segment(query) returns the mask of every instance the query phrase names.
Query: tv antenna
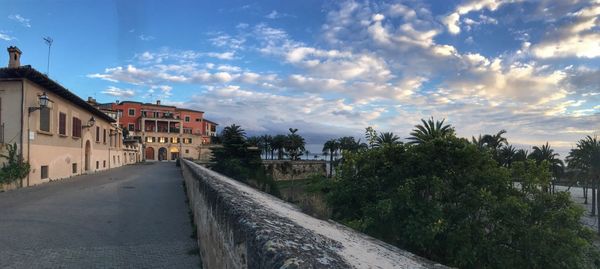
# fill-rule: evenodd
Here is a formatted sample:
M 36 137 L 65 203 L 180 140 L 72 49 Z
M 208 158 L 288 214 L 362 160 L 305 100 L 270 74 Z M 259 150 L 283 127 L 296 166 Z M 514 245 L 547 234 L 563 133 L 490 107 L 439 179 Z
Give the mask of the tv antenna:
M 46 75 L 49 76 L 50 57 L 51 46 L 53 42 L 53 39 L 51 37 L 47 36 L 45 37 L 43 37 L 43 38 L 45 42 L 48 46 L 48 52 L 47 67 L 47 71 Z

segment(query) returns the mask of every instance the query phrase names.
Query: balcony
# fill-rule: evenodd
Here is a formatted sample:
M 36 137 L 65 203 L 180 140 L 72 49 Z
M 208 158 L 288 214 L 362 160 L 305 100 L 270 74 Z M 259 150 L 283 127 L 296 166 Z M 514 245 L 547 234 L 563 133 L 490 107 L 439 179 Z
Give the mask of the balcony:
M 178 128 L 171 128 L 163 127 L 159 126 L 159 127 L 155 129 L 153 126 L 146 126 L 145 131 L 148 132 L 167 133 L 174 133 L 178 134 L 180 131 L 180 129 Z

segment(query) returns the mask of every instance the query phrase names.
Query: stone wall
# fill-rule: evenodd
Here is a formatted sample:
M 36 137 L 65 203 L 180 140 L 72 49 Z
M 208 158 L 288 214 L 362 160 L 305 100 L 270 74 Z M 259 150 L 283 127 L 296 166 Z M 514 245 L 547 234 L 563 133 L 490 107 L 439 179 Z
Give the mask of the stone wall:
M 267 173 L 271 174 L 275 180 L 287 180 L 306 179 L 314 175 L 319 175 L 326 176 L 327 174 L 325 161 L 314 161 L 302 160 L 298 161 L 282 160 L 263 160 L 263 164 L 267 171 Z
M 447 268 L 404 251 L 330 221 L 319 220 L 302 213 L 296 207 L 208 169 L 184 159 L 181 163 L 190 203 L 196 225 L 201 258 L 204 268 Z

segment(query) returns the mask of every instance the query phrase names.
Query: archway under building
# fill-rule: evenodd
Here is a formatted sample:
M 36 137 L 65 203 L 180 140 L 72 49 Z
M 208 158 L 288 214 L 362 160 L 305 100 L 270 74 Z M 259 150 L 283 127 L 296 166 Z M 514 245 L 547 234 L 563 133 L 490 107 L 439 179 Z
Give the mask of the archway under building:
M 167 149 L 163 147 L 161 147 L 158 152 L 158 159 L 159 161 L 163 161 L 167 160 Z
M 170 150 L 171 160 L 175 160 L 179 158 L 179 149 L 176 147 L 171 147 Z
M 147 147 L 145 150 L 145 159 L 148 160 L 155 160 L 155 155 L 154 148 L 152 147 Z

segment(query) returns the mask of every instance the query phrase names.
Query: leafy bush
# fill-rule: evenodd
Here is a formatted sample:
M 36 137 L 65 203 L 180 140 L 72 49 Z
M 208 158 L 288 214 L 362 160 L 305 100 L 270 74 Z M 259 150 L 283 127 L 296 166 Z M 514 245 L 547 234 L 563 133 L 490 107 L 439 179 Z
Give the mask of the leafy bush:
M 328 201 L 333 211 L 333 218 L 347 225 L 400 247 L 445 264 L 462 268 L 598 268 L 598 255 L 593 250 L 592 244 L 593 232 L 579 223 L 584 209 L 575 205 L 566 193 L 550 193 L 543 190 L 550 185 L 550 173 L 546 163 L 537 164 L 533 162 L 514 164 L 512 168 L 500 167 L 488 152 L 481 151 L 464 139 L 449 136 L 436 138 L 413 145 L 393 145 L 346 154 L 342 168 L 329 187 L 321 187 L 328 191 Z M 519 184 L 515 184 L 513 179 L 518 179 Z
M 8 144 L 6 145 L 7 151 L 6 155 L 2 154 L 0 157 L 7 159 L 7 160 L 0 169 L 0 184 L 9 184 L 21 179 L 27 176 L 30 170 L 30 166 L 27 162 L 23 162 L 22 157 L 18 152 L 16 143 L 12 145 Z

